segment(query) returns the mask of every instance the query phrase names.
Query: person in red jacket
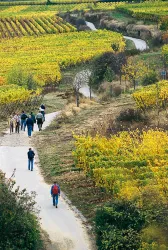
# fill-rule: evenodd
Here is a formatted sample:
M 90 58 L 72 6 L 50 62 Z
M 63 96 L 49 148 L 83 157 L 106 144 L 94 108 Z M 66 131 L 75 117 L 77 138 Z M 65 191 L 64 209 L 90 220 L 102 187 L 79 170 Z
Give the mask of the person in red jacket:
M 51 195 L 53 199 L 53 207 L 54 205 L 57 209 L 58 205 L 58 196 L 60 196 L 60 189 L 59 185 L 55 182 L 54 183 L 51 187 Z

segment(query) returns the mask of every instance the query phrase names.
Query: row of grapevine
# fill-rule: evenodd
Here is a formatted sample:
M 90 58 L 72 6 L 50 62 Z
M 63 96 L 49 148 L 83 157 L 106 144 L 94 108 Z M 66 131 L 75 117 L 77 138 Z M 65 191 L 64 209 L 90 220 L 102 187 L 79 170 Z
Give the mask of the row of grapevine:
M 160 81 L 159 83 L 144 87 L 138 90 L 133 93 L 133 97 L 136 103 L 137 107 L 138 108 L 144 111 L 150 108 L 163 107 L 165 107 L 166 109 L 168 102 L 168 81 L 164 80 L 166 81 Z
M 126 4 L 122 2 L 93 2 L 91 3 L 87 3 L 69 4 L 65 4 L 45 5 L 29 5 L 5 6 L 5 8 L 0 6 L 0 15 L 2 19 L 2 17 L 21 16 L 25 16 L 30 17 L 40 15 L 43 11 L 43 14 L 47 16 L 51 16 L 59 12 L 64 12 L 78 10 L 90 10 L 88 9 L 95 10 L 110 10 L 114 9 L 118 6 L 121 6 Z
M 141 19 L 155 21 L 161 21 L 163 16 L 167 16 L 168 14 L 168 6 L 167 2 L 155 1 L 156 2 L 149 1 L 145 1 L 145 2 L 138 4 L 133 4 L 125 5 L 117 7 L 118 10 L 125 13 L 133 16 L 134 17 Z
M 42 34 L 53 34 L 67 32 L 75 31 L 77 29 L 68 23 L 63 21 L 63 19 L 56 16 L 49 17 L 43 16 L 39 16 L 41 17 L 29 17 L 31 18 L 24 17 L 16 18 L 12 17 L 0 18 L 0 38 L 7 38 L 16 37 L 27 36 L 31 36 L 35 35 L 38 36 Z
M 47 1 L 43 1 L 43 0 L 36 1 L 30 0 L 31 1 L 26 0 L 22 0 L 16 1 L 16 0 L 11 2 L 7 1 L 0 1 L 0 6 L 16 6 L 20 5 L 18 6 L 27 5 L 46 5 Z M 99 1 L 97 0 L 51 0 L 50 2 L 53 4 L 67 4 L 65 3 L 71 4 L 71 3 L 73 4 L 76 3 L 74 4 L 87 3 L 85 4 L 90 3 L 96 3 Z M 121 1 L 124 2 L 128 2 L 125 0 Z M 118 2 L 111 2 L 114 3 L 118 3 Z M 119 2 L 119 4 L 120 3 L 122 2 Z
M 98 135 L 94 138 L 90 136 L 75 136 L 75 150 L 73 154 L 75 161 L 77 167 L 83 169 L 85 173 L 93 178 L 97 186 L 104 188 L 114 196 L 123 199 L 133 200 L 136 199 L 141 200 L 144 191 L 151 190 L 156 191 L 160 193 L 162 198 L 167 200 L 168 184 L 167 180 L 168 176 L 167 166 L 168 162 L 168 156 L 167 152 L 168 144 L 168 136 L 167 132 L 156 130 L 150 130 L 141 132 L 137 130 L 132 132 L 121 132 L 113 136 L 109 139 Z
M 101 30 L 93 32 L 73 32 L 58 34 L 60 35 L 55 34 L 51 36 L 49 35 L 45 35 L 37 37 L 25 37 L 9 39 L 8 43 L 0 42 L 0 58 L 1 76 L 5 77 L 8 73 L 15 65 L 19 65 L 25 72 L 32 72 L 37 80 L 44 84 L 45 80 L 48 78 L 57 79 L 58 82 L 61 78 L 60 68 L 63 68 L 80 63 L 85 62 L 96 56 L 108 51 L 113 51 L 111 45 L 111 44 L 115 44 L 119 45 L 119 51 L 123 51 L 125 47 L 125 43 L 122 35 L 118 33 L 104 30 Z

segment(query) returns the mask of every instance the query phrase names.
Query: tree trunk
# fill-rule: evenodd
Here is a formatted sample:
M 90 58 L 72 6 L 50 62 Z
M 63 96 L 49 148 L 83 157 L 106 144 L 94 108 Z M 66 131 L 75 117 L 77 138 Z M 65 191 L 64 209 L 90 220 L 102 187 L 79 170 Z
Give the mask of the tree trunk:
M 79 90 L 76 90 L 76 104 L 78 108 L 79 106 Z
M 136 82 L 134 78 L 133 81 L 134 91 L 136 88 Z
M 92 98 L 92 93 L 91 86 L 89 86 L 90 97 L 90 101 Z

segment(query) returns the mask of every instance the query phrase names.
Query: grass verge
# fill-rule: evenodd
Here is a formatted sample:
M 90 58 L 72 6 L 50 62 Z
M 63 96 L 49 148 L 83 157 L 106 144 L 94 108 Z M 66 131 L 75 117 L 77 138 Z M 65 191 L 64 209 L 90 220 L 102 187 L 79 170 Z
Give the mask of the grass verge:
M 52 124 L 41 133 L 36 135 L 35 141 L 35 147 L 37 148 L 39 156 L 41 169 L 47 182 L 52 183 L 55 179 L 60 184 L 61 188 L 72 202 L 72 204 L 76 206 L 88 220 L 92 224 L 96 209 L 109 199 L 108 194 L 106 194 L 99 188 L 95 187 L 93 180 L 85 176 L 84 173 L 75 167 L 72 155 L 72 151 L 74 147 L 73 131 L 75 134 L 84 133 L 94 128 L 94 123 L 98 121 L 100 122 L 104 120 L 104 116 L 109 114 L 115 117 L 125 106 L 128 107 L 133 105 L 128 103 L 131 101 L 130 97 L 117 98 L 113 103 L 99 104 L 93 104 L 72 116 L 72 115 L 62 118 L 58 118 L 52 122 Z

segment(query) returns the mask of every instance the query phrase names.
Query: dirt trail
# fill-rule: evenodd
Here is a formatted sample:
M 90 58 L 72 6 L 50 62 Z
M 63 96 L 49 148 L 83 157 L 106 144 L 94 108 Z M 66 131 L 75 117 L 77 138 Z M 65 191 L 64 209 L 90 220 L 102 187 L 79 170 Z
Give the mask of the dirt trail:
M 58 209 L 52 206 L 52 202 L 50 194 L 50 186 L 45 183 L 38 167 L 38 157 L 36 152 L 34 171 L 32 172 L 27 170 L 27 155 L 28 147 L 30 147 L 33 139 L 29 139 L 26 132 L 21 131 L 20 134 L 15 134 L 10 135 L 8 130 L 7 133 L 2 137 L 0 137 L 0 169 L 5 173 L 7 177 L 10 177 L 15 167 L 16 169 L 15 176 L 16 184 L 22 188 L 20 189 L 26 188 L 28 192 L 35 191 L 37 194 L 36 200 L 38 208 L 40 209 L 40 213 L 42 228 L 46 230 L 55 246 L 57 246 L 52 249 L 59 250 L 89 250 L 93 249 L 90 242 L 85 228 L 81 221 L 77 217 L 62 197 L 61 197 L 59 201 L 59 205 Z M 43 128 L 49 125 L 54 118 L 59 112 L 57 112 L 46 115 L 46 121 Z M 35 125 L 35 131 L 37 131 L 37 127 Z M 45 151 L 45 144 L 44 149 Z

